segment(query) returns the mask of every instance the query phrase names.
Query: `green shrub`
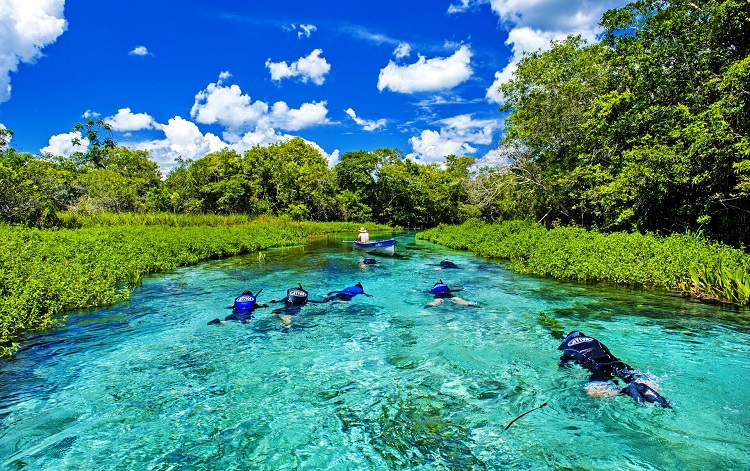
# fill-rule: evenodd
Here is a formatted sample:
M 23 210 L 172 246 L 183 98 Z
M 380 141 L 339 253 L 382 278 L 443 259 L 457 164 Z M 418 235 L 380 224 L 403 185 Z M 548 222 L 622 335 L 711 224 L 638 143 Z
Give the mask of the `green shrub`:
M 427 240 L 457 249 L 468 250 L 481 256 L 503 259 L 509 262 L 509 268 L 517 271 L 562 279 L 589 282 L 609 282 L 627 285 L 679 290 L 702 299 L 712 299 L 739 304 L 748 304 L 750 296 L 750 256 L 743 251 L 713 242 L 694 234 L 675 234 L 665 237 L 649 234 L 628 233 L 620 232 L 605 234 L 574 227 L 559 227 L 548 230 L 539 225 L 522 221 L 508 221 L 498 224 L 485 224 L 478 220 L 471 220 L 459 226 L 442 225 L 417 234 L 417 238 Z
M 202 260 L 231 256 L 274 247 L 298 245 L 313 235 L 339 232 L 356 233 L 361 223 L 330 223 L 294 222 L 287 218 L 262 219 L 250 222 L 245 216 L 194 216 L 163 214 L 96 214 L 89 216 L 62 215 L 68 225 L 76 225 L 82 229 L 40 230 L 17 226 L 0 225 L 0 356 L 11 354 L 15 347 L 14 341 L 24 332 L 47 328 L 59 321 L 67 310 L 89 306 L 106 305 L 128 297 L 131 290 L 140 283 L 145 275 L 197 263 Z M 372 231 L 388 229 L 384 226 L 368 224 Z

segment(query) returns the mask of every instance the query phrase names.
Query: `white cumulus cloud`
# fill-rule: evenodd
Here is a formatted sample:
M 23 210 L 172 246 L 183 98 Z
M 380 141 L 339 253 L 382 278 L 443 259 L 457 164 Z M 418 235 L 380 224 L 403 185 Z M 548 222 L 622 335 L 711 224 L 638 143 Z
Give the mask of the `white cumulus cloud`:
M 418 61 L 412 64 L 402 66 L 390 60 L 388 65 L 380 71 L 377 88 L 382 91 L 387 88 L 395 92 L 408 94 L 418 92 L 438 91 L 452 88 L 469 79 L 473 73 L 470 64 L 472 54 L 468 46 L 463 45 L 452 55 L 445 58 L 434 58 L 428 59 L 420 55 Z
M 452 14 L 455 13 L 459 13 L 464 12 L 470 8 L 472 4 L 471 0 L 461 0 L 460 4 L 456 5 L 457 4 L 451 4 L 448 9 L 447 11 Z
M 452 154 L 460 156 L 474 154 L 478 149 L 473 145 L 488 145 L 492 143 L 494 133 L 500 126 L 500 122 L 496 120 L 481 120 L 473 119 L 471 115 L 465 114 L 439 120 L 435 123 L 441 126 L 439 131 L 431 130 L 423 130 L 419 136 L 414 136 L 409 139 L 413 152 L 407 155 L 406 157 L 428 163 L 435 162 L 443 162 L 446 156 Z
M 76 152 L 85 152 L 88 147 L 89 143 L 88 139 L 82 137 L 82 134 L 78 131 L 74 131 L 72 132 L 55 135 L 50 138 L 47 146 L 46 146 L 39 150 L 43 154 L 49 154 L 55 156 L 69 157 Z M 74 145 L 73 143 L 74 138 L 78 140 L 80 144 Z
M 145 46 L 137 46 L 127 54 L 131 55 L 140 56 L 144 56 L 151 55 L 151 54 Z
M 105 118 L 105 122 L 111 125 L 113 131 L 124 132 L 135 131 L 154 128 L 155 123 L 152 117 L 145 113 L 132 113 L 130 108 L 123 108 L 118 110 L 116 115 Z
M 285 141 L 295 137 L 285 132 L 328 123 L 326 101 L 305 103 L 298 108 L 292 108 L 283 101 L 278 101 L 272 105 L 259 101 L 254 102 L 236 85 L 224 83 L 231 77 L 230 72 L 220 72 L 219 79 L 195 95 L 195 100 L 191 112 L 192 121 L 176 115 L 165 124 L 158 123 L 148 113 L 133 113 L 130 108 L 124 108 L 104 119 L 117 132 L 125 132 L 152 129 L 163 133 L 163 137 L 150 140 L 121 142 L 129 147 L 148 151 L 151 158 L 157 162 L 164 175 L 177 165 L 176 159 L 198 159 L 227 147 L 241 153 L 255 146 L 262 146 Z M 51 137 L 50 144 L 41 151 L 67 156 L 78 150 L 84 152 L 89 143 L 83 138 L 81 147 L 73 148 L 71 140 L 82 137 L 80 133 L 74 132 Z M 203 133 L 197 124 L 217 124 L 225 128 L 221 137 L 209 132 Z M 338 149 L 329 155 L 315 143 L 309 142 L 332 164 L 338 160 Z M 86 114 L 94 116 L 89 109 Z
M 298 31 L 298 38 L 307 37 L 309 38 L 313 32 L 317 30 L 317 26 L 310 24 L 300 24 L 299 27 L 301 31 Z
M 53 43 L 67 29 L 67 23 L 63 16 L 64 0 L 1 0 L 0 5 L 0 103 L 9 100 L 11 95 L 11 85 L 10 72 L 16 72 L 19 63 L 33 63 L 42 55 L 41 50 L 46 46 Z
M 168 120 L 167 124 L 157 126 L 164 132 L 165 138 L 163 139 L 141 142 L 130 144 L 137 149 L 147 150 L 152 158 L 159 164 L 160 168 L 165 174 L 176 166 L 175 158 L 190 159 L 199 159 L 208 153 L 220 150 L 228 146 L 219 137 L 209 133 L 203 134 L 195 123 L 176 116 Z
M 317 125 L 328 123 L 326 102 L 303 103 L 299 109 L 292 109 L 284 102 L 280 101 L 273 104 L 268 120 L 270 126 L 289 131 L 295 131 Z
M 345 109 L 345 112 L 357 125 L 361 126 L 363 130 L 368 131 L 373 131 L 385 127 L 386 123 L 386 119 L 369 120 L 363 119 L 357 116 L 355 112 L 352 108 Z
M 393 53 L 395 57 L 399 59 L 401 58 L 408 57 L 411 53 L 411 47 L 408 43 L 402 42 L 400 42 L 396 48 Z
M 294 131 L 309 127 L 328 123 L 326 101 L 318 102 L 304 103 L 297 109 L 292 109 L 284 102 L 280 101 L 270 106 L 266 103 L 261 101 L 252 102 L 250 96 L 242 93 L 240 87 L 235 84 L 227 86 L 222 81 L 230 76 L 227 72 L 223 72 L 217 82 L 209 84 L 207 88 L 196 94 L 194 104 L 191 110 L 191 116 L 200 124 L 213 124 L 217 123 L 228 128 L 229 134 L 236 135 L 240 133 L 259 130 L 263 132 L 268 128 L 277 128 L 288 131 Z
M 249 95 L 243 94 L 239 86 L 235 84 L 228 86 L 223 85 L 223 81 L 231 76 L 228 72 L 222 72 L 217 83 L 211 83 L 203 90 L 196 94 L 194 104 L 191 109 L 190 115 L 199 123 L 206 124 L 220 124 L 231 129 L 237 129 L 255 126 L 258 122 L 268 111 L 268 105 L 260 101 L 252 102 Z
M 272 80 L 279 81 L 285 78 L 292 78 L 297 77 L 303 82 L 311 81 L 318 85 L 322 85 L 325 81 L 325 75 L 330 71 L 331 66 L 321 55 L 323 51 L 320 49 L 315 49 L 307 57 L 302 57 L 289 66 L 286 61 L 278 62 L 272 62 L 269 58 L 265 64 L 270 71 Z
M 414 152 L 407 155 L 407 158 L 419 160 L 424 163 L 443 162 L 446 156 L 453 154 L 458 156 L 475 153 L 477 149 L 473 147 L 466 142 L 446 134 L 443 131 L 423 130 L 420 136 L 411 137 L 409 140 Z

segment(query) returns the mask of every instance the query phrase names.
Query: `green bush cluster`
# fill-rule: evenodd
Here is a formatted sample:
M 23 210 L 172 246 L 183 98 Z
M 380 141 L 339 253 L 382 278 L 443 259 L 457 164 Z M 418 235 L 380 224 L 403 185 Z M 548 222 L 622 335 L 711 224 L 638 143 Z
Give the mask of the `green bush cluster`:
M 680 290 L 688 295 L 695 292 L 693 280 L 723 279 L 712 275 L 719 269 L 723 272 L 724 285 L 735 286 L 734 291 L 741 291 L 741 283 L 748 280 L 746 273 L 750 272 L 750 256 L 743 251 L 710 241 L 696 234 L 675 234 L 665 237 L 649 234 L 617 232 L 606 234 L 573 227 L 560 227 L 549 229 L 526 221 L 507 221 L 497 224 L 486 224 L 478 220 L 471 220 L 459 226 L 442 225 L 417 234 L 417 238 L 458 249 L 468 250 L 478 255 L 506 260 L 512 270 L 562 279 L 589 282 L 609 282 L 627 285 Z M 747 304 L 748 298 L 730 294 L 730 288 L 717 292 L 716 300 Z M 701 281 L 704 293 L 711 282 Z M 726 281 L 731 278 L 739 279 L 740 285 L 735 281 Z
M 705 265 L 691 269 L 690 280 L 681 282 L 680 287 L 683 292 L 699 299 L 711 301 L 724 301 L 741 305 L 750 304 L 750 273 L 740 268 L 731 269 L 726 267 L 719 261 L 718 265 L 714 266 Z
M 0 225 L 0 356 L 11 354 L 16 346 L 13 342 L 23 332 L 44 329 L 58 322 L 67 310 L 83 307 L 109 304 L 128 297 L 131 290 L 148 274 L 193 264 L 200 261 L 247 253 L 272 247 L 299 245 L 309 236 L 339 232 L 356 233 L 359 223 L 324 223 L 296 222 L 282 218 L 251 221 L 240 218 L 180 215 L 172 225 L 149 225 L 144 215 L 128 215 L 120 214 L 76 219 L 82 229 L 40 230 L 17 226 Z M 370 224 L 371 230 L 381 230 L 386 227 Z

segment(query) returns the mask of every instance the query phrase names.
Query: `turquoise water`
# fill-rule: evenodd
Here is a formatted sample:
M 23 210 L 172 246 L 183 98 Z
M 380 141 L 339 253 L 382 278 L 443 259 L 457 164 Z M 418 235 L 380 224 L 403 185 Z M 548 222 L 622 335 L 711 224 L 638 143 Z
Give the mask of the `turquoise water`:
M 0 470 L 219 470 L 554 469 L 661 470 L 750 469 L 750 315 L 741 311 L 644 291 L 557 282 L 513 273 L 492 262 L 421 241 L 406 233 L 398 235 L 397 257 L 378 256 L 381 266 L 361 266 L 362 255 L 337 239 L 328 239 L 306 246 L 211 262 L 148 278 L 125 304 L 76 312 L 62 328 L 26 340 L 16 357 L 0 362 Z M 583 389 L 589 375 L 580 368 L 558 368 L 560 337 L 574 328 L 601 339 L 621 360 L 648 373 L 675 409 L 639 405 L 628 397 L 590 398 Z M 350 303 L 307 305 L 294 317 L 275 316 L 270 308 L 258 310 L 253 322 L 207 325 L 208 320 L 228 315 L 227 305 L 244 289 L 264 289 L 259 301 L 281 296 L 299 281 L 315 299 L 359 281 L 373 297 L 356 296 Z M 448 303 L 427 309 L 432 285 L 440 278 L 479 308 Z M 435 270 L 442 258 L 451 258 L 461 270 Z M 527 414 L 505 430 L 512 419 L 547 401 L 547 406 Z

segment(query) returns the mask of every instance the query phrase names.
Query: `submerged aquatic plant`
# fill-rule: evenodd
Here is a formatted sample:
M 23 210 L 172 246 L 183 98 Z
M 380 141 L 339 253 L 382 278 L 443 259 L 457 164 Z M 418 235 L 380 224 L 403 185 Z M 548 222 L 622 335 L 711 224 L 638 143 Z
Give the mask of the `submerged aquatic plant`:
M 454 470 L 472 469 L 476 470 L 487 469 L 486 464 L 474 454 L 470 446 L 474 442 L 470 436 L 470 430 L 452 421 L 448 411 L 455 409 L 435 395 L 422 395 L 406 397 L 397 396 L 383 400 L 378 414 L 374 415 L 378 409 L 369 408 L 359 413 L 351 409 L 340 409 L 338 414 L 343 424 L 345 430 L 355 427 L 362 427 L 369 437 L 369 442 L 382 458 L 390 469 L 408 469 L 425 464 L 437 466 L 441 469 Z

